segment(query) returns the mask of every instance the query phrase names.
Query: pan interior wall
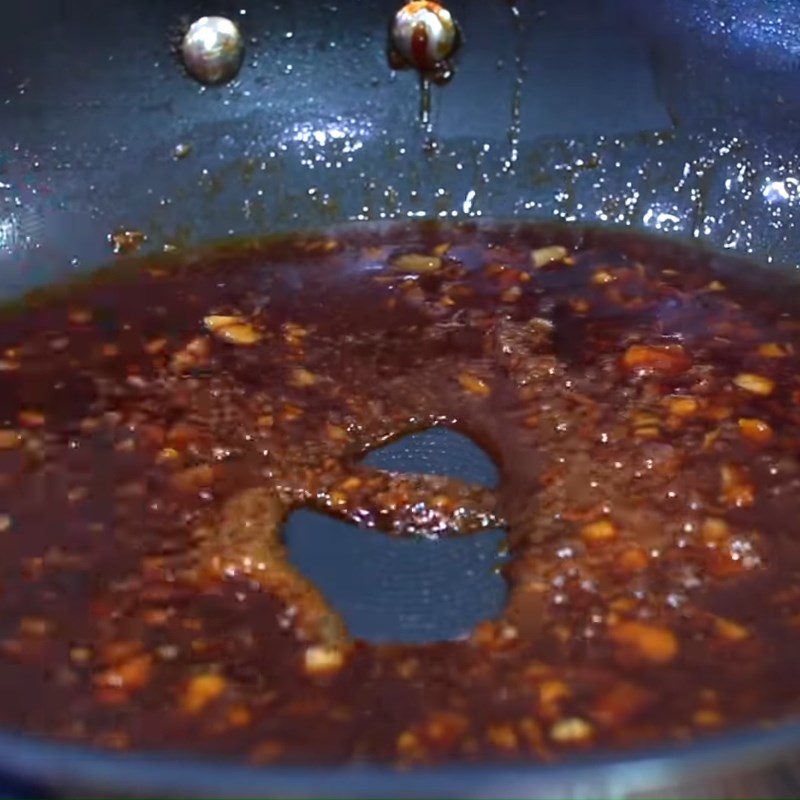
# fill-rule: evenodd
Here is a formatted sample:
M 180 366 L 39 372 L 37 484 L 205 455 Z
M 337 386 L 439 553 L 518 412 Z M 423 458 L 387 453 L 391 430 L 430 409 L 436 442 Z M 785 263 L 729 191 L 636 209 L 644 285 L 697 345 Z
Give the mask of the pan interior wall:
M 321 4 L 304 0 L 189 8 L 181 1 L 93 0 L 74 7 L 52 0 L 6 7 L 0 38 L 4 59 L 0 84 L 0 294 L 10 296 L 111 259 L 108 235 L 117 229 L 140 230 L 153 250 L 197 241 L 362 220 L 516 218 L 644 229 L 705 243 L 790 268 L 797 266 L 800 163 L 797 149 L 800 97 L 796 73 L 800 6 L 791 0 L 655 0 L 646 4 L 631 0 L 539 0 L 519 3 L 517 18 L 507 1 L 454 0 L 449 4 L 465 38 L 450 85 L 433 90 L 429 130 L 419 122 L 420 86 L 413 71 L 392 72 L 386 61 L 386 26 L 395 2 Z M 204 89 L 184 75 L 171 49 L 183 19 L 189 13 L 228 13 L 245 31 L 247 54 L 238 78 L 226 86 Z

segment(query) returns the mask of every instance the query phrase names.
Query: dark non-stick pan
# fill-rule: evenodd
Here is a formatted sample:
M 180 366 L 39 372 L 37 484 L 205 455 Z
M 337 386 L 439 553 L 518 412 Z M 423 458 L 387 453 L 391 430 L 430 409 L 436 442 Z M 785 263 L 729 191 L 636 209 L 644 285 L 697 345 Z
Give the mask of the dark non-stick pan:
M 432 92 L 429 125 L 420 124 L 420 81 L 413 71 L 393 72 L 387 64 L 387 24 L 397 5 L 386 1 L 194 2 L 190 0 L 34 0 L 3 4 L 0 49 L 0 297 L 70 277 L 112 258 L 107 235 L 121 229 L 143 231 L 149 248 L 190 245 L 208 239 L 353 223 L 428 218 L 516 219 L 640 229 L 754 257 L 778 270 L 794 269 L 800 249 L 800 80 L 800 5 L 792 0 L 523 0 L 450 0 L 464 38 L 452 82 Z M 800 723 L 769 730 L 736 732 L 703 743 L 635 754 L 610 754 L 553 766 L 475 766 L 397 773 L 383 767 L 256 769 L 153 755 L 120 756 L 42 742 L 7 731 L 0 735 L 0 764 L 11 793 L 265 796 L 458 796 L 789 795 L 800 786 L 792 767 L 800 749 Z M 505 589 L 493 578 L 465 593 L 454 589 L 464 568 L 497 544 L 487 539 L 464 550 L 409 555 L 405 573 L 429 578 L 449 602 L 424 605 L 419 593 L 393 595 L 402 612 L 393 628 L 369 604 L 351 607 L 363 634 L 375 638 L 444 638 L 499 610 Z M 223 87 L 204 88 L 187 77 L 173 49 L 183 25 L 212 12 L 236 20 L 245 35 L 246 53 L 239 77 Z M 343 536 L 323 553 L 313 519 L 290 536 L 295 557 L 341 606 L 336 587 L 366 581 L 363 563 L 398 569 L 383 540 Z M 415 441 L 383 457 L 455 459 L 489 478 L 492 467 L 462 441 Z

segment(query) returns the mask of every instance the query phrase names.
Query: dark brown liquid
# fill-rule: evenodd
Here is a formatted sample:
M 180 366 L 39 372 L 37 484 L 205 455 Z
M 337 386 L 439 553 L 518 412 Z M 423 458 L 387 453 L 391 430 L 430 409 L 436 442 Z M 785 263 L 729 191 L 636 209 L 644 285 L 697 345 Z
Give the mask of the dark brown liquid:
M 794 714 L 800 702 L 800 559 L 796 521 L 800 515 L 800 325 L 790 289 L 766 292 L 768 274 L 673 245 L 611 234 L 420 226 L 407 229 L 288 239 L 149 262 L 30 305 L 0 322 L 0 683 L 5 687 L 0 722 L 13 728 L 118 748 L 185 749 L 246 757 L 258 762 L 426 761 L 545 758 L 583 749 L 673 740 Z M 510 533 L 509 605 L 502 619 L 481 625 L 464 641 L 381 647 L 351 640 L 333 608 L 286 560 L 280 537 L 281 519 L 304 504 L 397 535 L 464 535 L 503 523 Z M 395 476 L 358 466 L 362 453 L 396 435 L 438 424 L 459 428 L 493 453 L 502 474 L 498 491 L 428 476 Z M 540 251 L 560 240 L 565 250 Z

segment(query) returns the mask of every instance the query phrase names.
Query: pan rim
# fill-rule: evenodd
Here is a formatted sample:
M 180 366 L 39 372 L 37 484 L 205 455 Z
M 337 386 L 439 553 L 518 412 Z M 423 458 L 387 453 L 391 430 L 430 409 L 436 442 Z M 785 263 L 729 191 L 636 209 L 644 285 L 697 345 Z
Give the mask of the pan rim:
M 594 797 L 617 796 L 648 790 L 673 790 L 684 783 L 701 781 L 718 772 L 728 778 L 778 764 L 784 758 L 795 758 L 800 750 L 800 720 L 791 719 L 766 730 L 752 727 L 735 730 L 690 743 L 674 743 L 636 750 L 598 752 L 554 763 L 457 764 L 401 770 L 390 765 L 300 766 L 257 766 L 171 751 L 114 752 L 0 729 L 0 770 L 10 778 L 50 790 L 71 793 L 148 797 L 244 797 L 413 798 L 424 797 L 497 798 L 574 796 L 590 792 Z

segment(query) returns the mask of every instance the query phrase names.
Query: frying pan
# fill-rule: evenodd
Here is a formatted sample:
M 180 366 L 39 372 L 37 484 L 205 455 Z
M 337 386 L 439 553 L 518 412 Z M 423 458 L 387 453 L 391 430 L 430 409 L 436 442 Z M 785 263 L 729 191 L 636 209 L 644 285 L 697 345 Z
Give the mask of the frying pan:
M 449 0 L 465 37 L 453 81 L 433 95 L 429 131 L 419 123 L 420 85 L 414 73 L 393 73 L 386 64 L 386 28 L 396 3 L 386 0 L 283 0 L 279 2 L 164 0 L 32 0 L 3 4 L 0 34 L 0 297 L 68 278 L 109 260 L 108 233 L 120 228 L 142 230 L 153 250 L 234 236 L 353 223 L 415 219 L 514 219 L 644 230 L 755 258 L 776 270 L 796 269 L 800 242 L 800 3 L 785 0 L 519 0 L 520 26 L 506 0 Z M 595 756 L 557 765 L 447 767 L 399 773 L 377 765 L 342 769 L 252 768 L 161 754 L 116 755 L 31 739 L 8 730 L 0 734 L 0 763 L 8 796 L 72 795 L 417 797 L 636 796 L 788 796 L 799 791 L 800 722 L 764 731 L 738 731 L 688 746 Z M 338 531 L 337 548 L 320 553 L 322 521 L 309 516 L 287 532 L 295 557 L 367 638 L 443 638 L 500 608 L 504 587 L 483 576 L 467 595 L 451 588 L 495 552 L 499 531 L 456 552 L 433 548 L 389 552 L 382 536 L 371 539 L 370 564 L 380 564 L 377 581 L 367 581 L 357 556 L 366 544 L 351 530 Z M 184 22 L 210 12 L 234 18 L 245 33 L 247 53 L 237 81 L 204 90 L 185 76 L 170 47 Z M 377 458 L 451 471 L 456 463 L 484 482 L 493 480 L 492 465 L 472 444 L 453 437 L 411 440 Z M 379 576 L 397 570 L 428 591 L 388 591 Z M 361 598 L 342 594 L 354 582 L 362 587 Z

